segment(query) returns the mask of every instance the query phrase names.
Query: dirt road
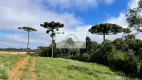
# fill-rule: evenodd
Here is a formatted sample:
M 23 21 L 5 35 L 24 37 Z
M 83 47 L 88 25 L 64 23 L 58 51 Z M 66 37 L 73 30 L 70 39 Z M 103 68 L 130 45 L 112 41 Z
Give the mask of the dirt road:
M 29 60 L 30 56 L 28 56 L 23 59 L 17 62 L 14 67 L 10 70 L 9 76 L 9 80 L 18 80 L 18 79 L 20 75 L 20 69 L 27 64 L 28 60 Z
M 17 62 L 10 71 L 9 74 L 9 79 L 7 80 L 20 80 L 20 76 L 21 76 L 25 73 L 20 70 L 26 66 L 26 65 L 30 65 L 32 66 L 26 68 L 30 69 L 28 71 L 32 74 L 28 74 L 32 76 L 29 78 L 32 78 L 28 80 L 37 80 L 37 77 L 35 71 L 34 73 L 35 67 L 36 58 L 34 57 L 33 57 L 28 56 L 24 58 Z M 30 64 L 28 62 L 31 57 L 32 63 Z M 26 76 L 25 75 L 25 77 L 26 77 Z

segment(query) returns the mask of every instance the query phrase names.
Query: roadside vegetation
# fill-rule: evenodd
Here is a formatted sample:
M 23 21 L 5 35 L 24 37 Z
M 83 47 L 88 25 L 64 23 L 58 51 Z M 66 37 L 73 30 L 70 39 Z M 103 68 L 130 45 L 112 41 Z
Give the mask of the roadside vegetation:
M 14 68 L 15 63 L 27 55 L 23 55 L 17 54 L 19 55 L 5 54 L 0 54 L 0 79 L 7 80 L 8 79 L 9 71 L 13 66 Z

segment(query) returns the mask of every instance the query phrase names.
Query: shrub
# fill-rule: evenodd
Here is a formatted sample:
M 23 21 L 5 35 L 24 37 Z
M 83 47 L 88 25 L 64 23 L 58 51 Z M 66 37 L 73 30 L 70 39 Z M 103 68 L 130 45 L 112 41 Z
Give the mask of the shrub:
M 138 66 L 136 58 L 132 55 L 128 54 L 127 56 L 129 57 L 125 59 L 124 72 L 127 74 L 137 75 L 138 74 L 138 70 L 137 66 Z
M 81 50 L 77 49 L 73 52 L 73 58 L 72 59 L 76 60 L 80 60 L 80 51 Z
M 37 53 L 39 56 L 47 57 L 51 57 L 51 48 L 49 47 L 39 47 L 39 51 L 38 49 Z
M 82 62 L 83 61 L 87 61 L 86 62 L 90 60 L 90 55 L 88 53 L 84 53 L 81 57 Z
M 93 53 L 90 57 L 90 61 L 93 62 L 94 62 L 98 63 L 103 64 L 105 59 L 104 60 L 104 56 L 102 52 L 98 53 L 100 52 L 95 52 L 97 53 Z
M 107 54 L 107 60 L 109 65 L 113 65 L 116 64 L 117 60 L 119 64 L 121 61 L 122 60 L 124 60 L 124 53 L 120 51 L 116 50 L 113 50 L 113 51 Z M 119 61 L 120 61 L 120 62 L 119 63 Z
M 137 75 L 138 72 L 137 67 L 138 66 L 137 61 L 135 56 L 131 54 L 122 52 L 122 51 L 115 50 L 110 53 L 108 53 L 107 58 L 107 60 L 109 64 L 109 66 L 114 66 L 112 67 L 118 70 L 122 71 L 127 74 L 133 75 Z

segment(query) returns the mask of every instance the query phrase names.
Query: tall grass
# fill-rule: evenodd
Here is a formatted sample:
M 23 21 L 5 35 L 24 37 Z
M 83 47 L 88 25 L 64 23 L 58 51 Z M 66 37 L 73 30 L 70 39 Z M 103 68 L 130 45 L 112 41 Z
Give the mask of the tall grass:
M 6 54 L 0 54 L 0 80 L 8 80 L 9 69 L 10 70 L 13 66 L 14 68 L 14 64 L 26 55 L 19 55 L 21 54 L 16 55 Z
M 105 66 L 94 63 L 90 63 L 75 61 L 66 59 L 62 59 L 58 58 L 57 59 L 49 58 L 38 58 L 38 59 L 36 63 L 36 71 L 38 75 L 38 80 L 137 80 L 139 79 L 130 78 L 123 75 L 118 75 L 118 73 L 116 72 L 111 71 L 111 69 Z

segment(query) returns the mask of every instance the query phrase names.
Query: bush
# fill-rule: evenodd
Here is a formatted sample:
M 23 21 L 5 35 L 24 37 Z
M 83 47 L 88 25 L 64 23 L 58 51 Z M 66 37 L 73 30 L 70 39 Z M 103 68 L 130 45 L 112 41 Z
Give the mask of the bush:
M 80 60 L 80 51 L 81 50 L 77 49 L 73 52 L 73 58 L 72 59 L 76 60 Z
M 104 64 L 105 59 L 104 56 L 103 52 L 95 52 L 97 53 L 93 53 L 90 57 L 90 61 L 92 62 L 101 63 L 99 64 Z
M 51 48 L 49 47 L 39 47 L 39 50 L 37 52 L 38 55 L 44 57 L 51 57 Z
M 109 64 L 109 66 L 113 66 L 113 68 L 115 68 L 117 70 L 123 71 L 125 73 L 131 75 L 137 75 L 138 72 L 137 67 L 138 66 L 137 61 L 135 56 L 131 54 L 122 52 L 122 51 L 115 50 L 110 53 L 108 53 L 107 58 L 107 60 Z
M 81 60 L 84 61 L 88 62 L 90 59 L 90 55 L 88 53 L 84 53 L 81 57 Z
M 127 74 L 137 75 L 138 74 L 138 70 L 137 65 L 138 67 L 137 61 L 135 57 L 135 56 L 128 54 L 127 57 L 129 57 L 125 59 L 124 72 Z
M 108 62 L 110 62 L 112 65 L 111 61 L 114 61 L 112 62 L 119 60 L 124 60 L 125 53 L 121 51 L 115 50 L 113 50 L 113 51 L 107 54 L 107 58 Z

